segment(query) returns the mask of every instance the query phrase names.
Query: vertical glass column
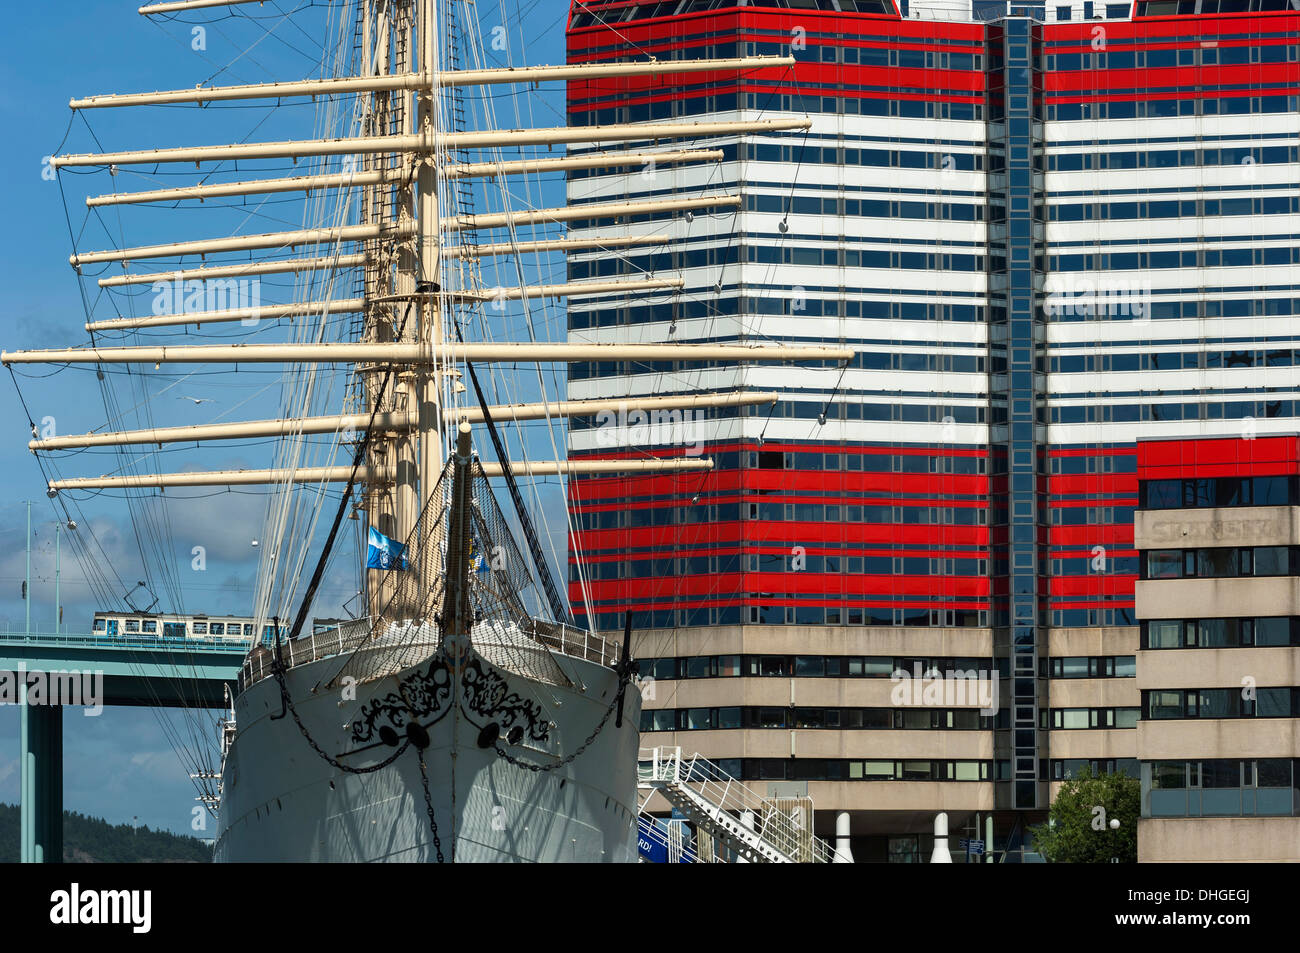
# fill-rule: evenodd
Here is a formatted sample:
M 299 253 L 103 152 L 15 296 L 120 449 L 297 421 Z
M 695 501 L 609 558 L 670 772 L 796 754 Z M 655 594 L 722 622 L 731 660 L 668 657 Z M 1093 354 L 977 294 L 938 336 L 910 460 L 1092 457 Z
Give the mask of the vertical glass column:
M 988 32 L 995 77 L 991 75 L 990 98 L 1000 97 L 1000 103 L 990 103 L 990 147 L 1002 153 L 1002 174 L 991 179 L 990 200 L 1004 205 L 1004 222 L 991 229 L 990 241 L 1005 246 L 1005 259 L 991 253 L 990 260 L 1002 262 L 1001 275 L 991 270 L 991 292 L 997 292 L 1006 310 L 1001 328 L 991 328 L 991 339 L 999 344 L 1005 359 L 1005 378 L 999 382 L 1006 408 L 1006 429 L 993 435 L 995 456 L 1006 455 L 1006 542 L 1007 602 L 996 641 L 1010 663 L 1009 748 L 1013 786 L 1011 805 L 1017 809 L 1036 809 L 1039 805 L 1037 654 L 1042 623 L 1039 530 L 1045 503 L 1040 494 L 1040 439 L 1043 435 L 1039 423 L 1042 377 L 1038 372 L 1043 336 L 1037 302 L 1043 284 L 1035 269 L 1036 252 L 1044 236 L 1038 217 L 1043 186 L 1037 158 L 1041 153 L 1042 127 L 1036 115 L 1039 47 L 1038 24 L 1025 16 L 1003 19 Z

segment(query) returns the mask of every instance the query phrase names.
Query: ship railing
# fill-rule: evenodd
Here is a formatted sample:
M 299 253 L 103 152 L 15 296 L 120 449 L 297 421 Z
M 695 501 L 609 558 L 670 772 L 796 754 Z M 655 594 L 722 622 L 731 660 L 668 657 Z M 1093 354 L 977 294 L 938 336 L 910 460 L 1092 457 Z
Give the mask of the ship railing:
M 689 788 L 695 796 L 715 809 L 738 819 L 772 849 L 791 859 L 801 862 L 828 863 L 833 861 L 833 851 L 827 843 L 812 833 L 811 799 L 804 799 L 803 810 L 789 811 L 781 799 L 766 798 L 749 788 L 717 765 L 697 754 L 683 759 L 680 747 L 661 746 L 651 749 L 641 749 L 639 756 L 639 780 L 644 787 L 676 786 Z
M 286 669 L 360 649 L 372 639 L 372 620 L 367 617 L 337 624 L 327 629 L 302 635 L 297 639 L 284 643 L 282 650 Z M 610 667 L 618 663 L 621 647 L 589 631 L 558 623 L 544 623 L 539 621 L 530 634 L 541 644 L 560 653 Z M 255 647 L 246 658 L 240 672 L 239 687 L 241 691 L 273 674 L 274 646 L 262 644 Z
M 314 627 L 310 633 L 283 644 L 282 649 L 285 668 L 289 669 L 353 650 L 370 638 L 371 622 L 368 617 L 347 622 L 337 623 L 331 627 L 317 631 Z M 240 692 L 274 673 L 274 646 L 259 644 L 249 653 L 240 669 L 238 688 Z
M 538 642 L 567 656 L 579 658 L 611 668 L 618 663 L 621 651 L 621 646 L 606 640 L 594 632 L 560 623 L 545 623 L 538 621 L 533 630 L 533 636 Z

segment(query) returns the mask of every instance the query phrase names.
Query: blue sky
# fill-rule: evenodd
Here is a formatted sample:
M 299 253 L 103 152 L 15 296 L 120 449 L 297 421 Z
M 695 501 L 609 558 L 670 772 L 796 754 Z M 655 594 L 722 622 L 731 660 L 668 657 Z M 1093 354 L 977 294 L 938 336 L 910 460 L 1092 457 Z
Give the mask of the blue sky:
M 92 269 L 80 281 L 66 261 L 75 244 L 82 251 L 173 240 L 300 227 L 301 202 L 172 211 L 142 207 L 89 216 L 83 196 L 152 187 L 138 170 L 62 175 L 62 186 L 44 176 L 43 158 L 51 154 L 310 136 L 311 108 L 99 110 L 70 122 L 69 98 L 88 95 L 319 76 L 323 5 L 310 5 L 291 21 L 279 22 L 294 0 L 247 7 L 255 19 L 218 10 L 189 15 L 186 22 L 152 22 L 134 13 L 138 2 L 84 1 L 52 13 L 49 7 L 16 5 L 8 13 L 9 27 L 0 38 L 0 118 L 8 147 L 0 152 L 6 230 L 0 240 L 5 296 L 0 318 L 0 349 L 85 345 L 87 305 L 95 319 L 150 311 L 148 299 L 106 295 L 96 287 Z M 110 392 L 121 428 L 276 416 L 276 375 L 251 369 L 187 377 L 194 367 L 109 373 L 103 390 L 92 369 L 25 367 L 13 385 L 6 370 L 0 378 L 0 625 L 24 626 L 25 501 L 33 501 L 32 625 L 44 629 L 54 626 L 53 524 L 66 514 L 44 494 L 45 477 L 27 448 L 29 417 L 60 434 L 101 429 L 109 418 L 104 392 Z M 163 611 L 246 613 L 252 596 L 266 497 L 258 493 L 191 491 L 146 504 L 134 519 L 120 496 L 80 494 L 65 501 L 110 588 L 126 590 L 146 578 Z M 71 709 L 65 716 L 65 807 L 74 810 L 189 833 L 194 790 L 158 719 L 168 717 L 183 734 L 188 729 L 178 715 L 133 709 L 108 709 L 96 719 Z M 512 63 L 563 62 L 563 5 L 555 0 L 480 4 L 485 34 L 508 12 Z M 169 450 L 142 458 L 138 472 L 272 465 L 266 444 L 222 444 L 200 451 Z M 103 598 L 64 539 L 61 588 L 66 630 L 84 632 Z M 18 801 L 18 712 L 0 707 L 0 801 Z M 93 476 L 117 469 L 112 455 L 81 453 L 50 461 L 47 468 L 65 476 Z M 356 589 L 356 570 L 345 564 L 327 578 L 315 615 L 331 615 Z M 534 101 L 536 125 L 562 125 L 563 94 L 551 88 Z M 168 168 L 165 183 L 193 182 L 193 166 Z M 291 300 L 292 284 L 270 285 L 262 300 Z M 563 310 L 548 313 L 547 337 L 562 338 Z M 205 572 L 190 569 L 194 544 L 208 552 Z M 239 328 L 190 337 L 192 343 L 214 343 Z M 196 51 L 192 23 L 204 26 L 202 49 Z M 555 483 L 540 489 L 542 499 L 559 499 Z M 504 324 L 521 334 L 518 314 L 506 314 Z M 551 182 L 547 204 L 564 202 Z M 158 342 L 159 336 L 101 343 Z M 561 527 L 550 528 L 562 552 Z

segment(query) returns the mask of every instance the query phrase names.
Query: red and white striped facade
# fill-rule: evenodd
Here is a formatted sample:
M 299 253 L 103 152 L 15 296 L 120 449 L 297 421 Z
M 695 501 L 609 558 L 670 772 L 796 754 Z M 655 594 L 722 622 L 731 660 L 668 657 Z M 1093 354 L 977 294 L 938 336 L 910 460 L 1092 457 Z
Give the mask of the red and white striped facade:
M 992 736 L 1022 728 L 1014 713 L 948 745 L 896 740 L 887 752 L 863 732 L 868 757 L 979 760 L 982 781 L 1037 779 L 1039 794 L 1017 806 L 1041 809 L 1062 760 L 1134 761 L 1130 731 L 1098 732 L 1094 745 L 1048 742 L 1054 707 L 1042 672 L 1085 631 L 1110 632 L 1119 657 L 1135 652 L 1137 441 L 1295 433 L 1300 412 L 1300 53 L 1300 14 L 1270 0 L 1239 13 L 1206 13 L 1197 2 L 1025 5 L 1031 74 L 1007 68 L 1014 29 L 950 1 L 910 5 L 907 16 L 827 0 L 817 10 L 687 0 L 665 3 L 575 3 L 567 40 L 571 61 L 792 53 L 797 64 L 744 74 L 694 74 L 570 83 L 571 124 L 809 117 L 808 133 L 631 143 L 633 151 L 723 148 L 723 162 L 577 173 L 569 181 L 569 203 L 740 194 L 742 206 L 618 222 L 575 222 L 570 234 L 669 234 L 669 245 L 571 254 L 570 278 L 680 274 L 686 285 L 679 294 L 572 299 L 570 341 L 838 343 L 860 352 L 850 368 L 758 365 L 713 369 L 631 366 L 575 367 L 570 398 L 739 390 L 780 394 L 778 402 L 658 430 L 602 419 L 572 430 L 571 456 L 705 453 L 719 464 L 711 474 L 573 480 L 569 502 L 581 525 L 570 544 L 591 574 L 570 576 L 572 604 L 603 628 L 620 628 L 625 610 L 646 630 L 639 655 L 656 657 L 655 640 L 677 644 L 677 657 L 710 654 L 684 633 L 697 627 L 773 627 L 769 650 L 800 654 L 802 631 L 848 655 L 972 659 L 1012 675 L 1014 594 L 1030 587 L 1036 682 L 1030 695 L 1033 737 L 995 746 Z M 1036 524 L 1031 565 L 1009 543 L 1017 511 Z M 711 731 L 709 757 L 751 757 Z M 974 811 L 1015 806 L 999 794 L 961 800 Z M 1017 430 L 1018 364 L 1033 395 Z M 1012 456 L 1032 461 L 1033 480 L 1015 481 Z M 1015 98 L 1028 91 L 1028 122 L 1014 126 Z

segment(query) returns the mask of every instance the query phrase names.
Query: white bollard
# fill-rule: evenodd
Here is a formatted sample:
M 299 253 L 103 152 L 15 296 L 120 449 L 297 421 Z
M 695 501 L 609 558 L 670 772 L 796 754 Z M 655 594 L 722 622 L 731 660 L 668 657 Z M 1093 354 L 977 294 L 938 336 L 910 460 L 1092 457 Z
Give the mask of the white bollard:
M 930 863 L 953 863 L 948 846 L 948 821 L 946 813 L 941 812 L 935 817 L 934 832 L 934 844 Z
M 836 845 L 833 863 L 854 863 L 850 845 L 850 816 L 848 812 L 838 812 L 836 819 Z

